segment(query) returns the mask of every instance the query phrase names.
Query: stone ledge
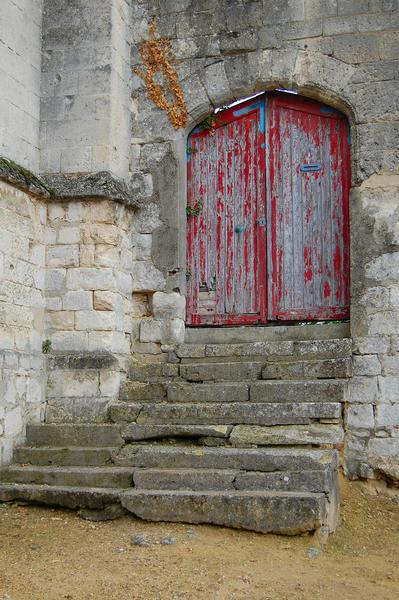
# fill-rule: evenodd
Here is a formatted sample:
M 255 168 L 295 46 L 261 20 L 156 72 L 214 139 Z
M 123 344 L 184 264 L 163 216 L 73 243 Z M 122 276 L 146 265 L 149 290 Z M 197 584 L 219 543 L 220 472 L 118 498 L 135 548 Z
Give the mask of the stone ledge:
M 125 183 L 117 179 L 109 171 L 100 171 L 100 172 L 85 174 L 78 173 L 68 174 L 59 173 L 47 174 L 43 174 L 42 178 L 46 185 L 52 190 L 56 200 L 73 200 L 87 198 L 103 198 L 115 201 L 124 205 L 136 208 L 140 206 L 139 202 L 133 198 L 132 194 Z
M 40 179 L 31 172 L 13 161 L 1 156 L 0 157 L 0 179 L 6 181 L 6 182 L 19 188 L 24 191 L 34 195 L 49 198 L 52 194 L 52 190 Z
M 53 352 L 47 355 L 47 362 L 49 370 L 62 369 L 80 370 L 91 369 L 107 369 L 118 366 L 118 362 L 114 355 L 107 351 L 100 351 L 98 352 Z

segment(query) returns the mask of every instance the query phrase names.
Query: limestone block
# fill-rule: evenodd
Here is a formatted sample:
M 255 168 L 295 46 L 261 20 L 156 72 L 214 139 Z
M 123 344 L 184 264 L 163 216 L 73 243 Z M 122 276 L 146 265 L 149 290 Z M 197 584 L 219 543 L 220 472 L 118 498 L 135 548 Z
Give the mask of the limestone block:
M 91 310 L 93 307 L 92 291 L 71 291 L 65 293 L 62 298 L 62 302 L 64 310 Z
M 134 258 L 137 260 L 147 260 L 151 258 L 152 238 L 152 234 L 137 234 L 134 238 Z
M 94 265 L 101 267 L 116 267 L 119 263 L 119 258 L 120 252 L 118 247 L 110 245 L 104 244 L 95 244 L 94 261 Z
M 154 319 L 144 319 L 140 325 L 140 342 L 161 342 L 162 336 L 162 324 Z
M 354 64 L 371 62 L 371 61 L 380 59 L 378 44 L 378 39 L 376 35 L 370 35 L 366 36 L 361 34 L 347 34 L 334 37 L 334 56 L 345 63 Z
M 121 375 L 119 371 L 100 371 L 100 392 L 101 396 L 106 397 L 112 397 L 117 398 L 119 391 L 121 379 Z
M 135 215 L 134 224 L 135 228 L 139 233 L 144 234 L 151 234 L 152 232 L 163 224 L 159 217 L 159 206 L 154 203 L 144 205 Z
M 80 371 L 76 370 L 68 371 L 56 370 L 49 373 L 47 388 L 48 396 L 53 398 L 61 396 L 66 398 L 90 396 L 96 396 L 99 392 L 99 374 L 97 370 L 88 370 Z
M 376 335 L 380 334 L 384 335 L 391 334 L 399 334 L 399 311 L 381 311 L 377 313 L 369 316 L 368 320 L 369 326 L 369 331 L 371 335 Z
M 303 425 L 281 426 L 268 427 L 253 425 L 235 425 L 230 436 L 230 440 L 233 446 L 264 445 L 279 445 L 338 444 L 342 442 L 343 438 L 343 430 L 341 426 L 333 425 L 312 424 L 308 425 Z
M 376 402 L 378 393 L 377 384 L 377 378 L 375 377 L 353 376 L 349 383 L 348 390 L 348 401 L 354 403 L 360 403 L 373 404 Z
M 84 330 L 93 331 L 91 330 L 106 331 L 120 330 L 121 328 L 120 318 L 118 317 L 117 313 L 108 311 L 99 311 L 94 310 L 90 311 L 77 311 L 75 318 L 75 327 L 77 331 Z
M 84 350 L 88 350 L 88 336 L 86 332 L 78 331 L 59 331 L 51 334 L 52 349 L 58 351 L 71 351 L 75 350 L 77 351 Z
M 161 272 L 153 264 L 149 262 L 137 261 L 139 262 L 134 263 L 132 271 L 133 287 L 133 292 L 158 291 L 164 291 L 166 283 L 165 278 Z
M 368 355 L 364 356 L 353 356 L 353 371 L 354 375 L 375 376 L 381 374 L 381 365 L 379 360 L 377 356 L 373 355 Z
M 92 267 L 95 263 L 95 244 L 80 244 L 80 267 Z
M 60 244 L 77 244 L 81 241 L 81 237 L 80 226 L 71 225 L 59 228 L 57 235 L 57 242 Z
M 66 281 L 66 269 L 58 268 L 48 268 L 44 273 L 44 288 L 50 292 L 54 292 L 61 291 L 65 289 Z M 39 281 L 35 281 L 36 287 L 40 289 L 43 289 Z
M 381 402 L 387 403 L 392 402 L 399 402 L 399 376 L 380 376 L 378 379 L 379 388 L 380 392 L 379 397 Z
M 85 243 L 104 244 L 117 246 L 120 241 L 120 231 L 118 227 L 112 224 L 108 223 L 90 223 L 87 227 L 84 238 Z
M 399 428 L 399 403 L 393 405 L 385 404 L 377 405 L 376 410 L 376 427 Z
M 399 455 L 399 438 L 372 438 L 369 443 L 369 453 L 371 457 L 390 456 L 394 456 L 394 457 Z
M 21 406 L 18 406 L 9 411 L 6 410 L 4 420 L 4 432 L 5 436 L 10 437 L 18 435 L 22 431 L 23 427 L 22 409 Z
M 152 297 L 152 306 L 154 318 L 158 320 L 166 320 L 175 318 L 184 319 L 185 317 L 185 297 L 175 292 L 170 293 L 156 292 Z
M 214 105 L 217 105 L 229 98 L 231 93 L 223 62 L 217 62 L 205 68 L 201 74 L 201 78 L 209 98 Z
M 120 354 L 126 354 L 130 352 L 130 342 L 129 337 L 123 331 L 90 331 L 88 334 L 88 349 L 91 351 L 106 350 Z
M 275 3 L 274 0 L 264 0 L 263 5 L 262 17 L 265 24 L 271 24 L 286 23 L 290 21 L 303 21 L 305 17 L 305 0 L 283 0 L 279 3 Z
M 365 265 L 365 273 L 367 278 L 380 282 L 385 285 L 389 283 L 396 284 L 399 279 L 399 252 L 393 252 L 384 254 L 372 260 Z
M 106 268 L 72 268 L 68 270 L 66 279 L 67 283 L 67 288 L 70 290 L 115 290 L 115 278 L 112 269 Z
M 74 330 L 74 311 L 49 311 L 47 314 L 47 320 L 49 327 L 54 329 L 61 330 Z
M 346 415 L 346 425 L 348 429 L 374 429 L 374 419 L 373 406 L 369 404 L 353 404 L 348 407 Z
M 386 354 L 389 350 L 390 344 L 390 340 L 388 336 L 377 336 L 371 337 L 353 337 L 353 350 L 355 354 Z
M 105 291 L 95 291 L 93 295 L 93 301 L 94 309 L 98 311 L 123 311 L 123 306 L 122 299 L 120 295 L 113 292 Z
M 384 355 L 380 357 L 382 369 L 382 373 L 384 376 L 389 375 L 399 375 L 399 354 L 397 353 L 394 355 Z
M 113 224 L 115 223 L 116 209 L 114 203 L 105 200 L 103 201 L 95 201 L 90 205 L 89 209 L 90 213 L 90 217 L 93 222 Z
M 42 402 L 44 399 L 44 391 L 42 383 L 37 375 L 36 377 L 29 377 L 27 384 L 27 390 L 26 399 L 27 403 L 33 404 Z
M 162 329 L 162 335 L 161 340 L 162 344 L 171 345 L 180 344 L 184 342 L 185 328 L 185 324 L 183 320 L 178 318 L 174 318 L 164 322 Z
M 118 270 L 115 271 L 116 288 L 119 293 L 130 300 L 132 293 L 132 276 L 128 273 Z

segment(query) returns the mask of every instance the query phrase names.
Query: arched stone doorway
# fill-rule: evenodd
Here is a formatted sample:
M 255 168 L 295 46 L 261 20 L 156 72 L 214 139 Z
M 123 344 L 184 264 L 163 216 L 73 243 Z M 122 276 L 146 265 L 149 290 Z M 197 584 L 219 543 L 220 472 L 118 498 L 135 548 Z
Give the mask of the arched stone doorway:
M 313 100 L 282 92 L 272 92 L 253 97 L 218 111 L 195 128 L 189 136 L 187 147 L 187 325 L 233 325 L 258 324 L 279 320 L 290 321 L 344 319 L 349 317 L 349 224 L 350 146 L 349 126 L 346 117 L 334 109 Z

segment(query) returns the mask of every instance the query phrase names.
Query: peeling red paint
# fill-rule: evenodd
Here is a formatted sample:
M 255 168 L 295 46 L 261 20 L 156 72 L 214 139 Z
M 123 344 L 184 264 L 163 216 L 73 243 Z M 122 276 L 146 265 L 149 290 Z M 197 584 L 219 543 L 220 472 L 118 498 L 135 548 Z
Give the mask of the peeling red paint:
M 192 325 L 211 324 L 251 324 L 276 319 L 288 320 L 344 318 L 349 317 L 349 207 L 350 165 L 347 120 L 337 111 L 321 111 L 322 105 L 314 101 L 281 93 L 271 93 L 222 112 L 214 136 L 205 130 L 195 130 L 189 137 L 190 155 L 188 163 L 188 206 L 195 207 L 201 197 L 201 214 L 188 217 L 187 234 L 187 270 L 189 274 L 187 288 L 187 322 Z M 262 115 L 262 100 L 267 104 L 266 119 Z M 261 124 L 266 120 L 266 132 Z

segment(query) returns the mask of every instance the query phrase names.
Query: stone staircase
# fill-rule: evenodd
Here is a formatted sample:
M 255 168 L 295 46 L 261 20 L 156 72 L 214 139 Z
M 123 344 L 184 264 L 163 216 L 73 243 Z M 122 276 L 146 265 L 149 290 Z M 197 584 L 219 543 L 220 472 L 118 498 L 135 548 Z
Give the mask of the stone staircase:
M 189 331 L 188 342 L 182 345 L 163 363 L 133 364 L 127 381 L 120 391 L 119 400 L 109 407 L 109 424 L 28 426 L 26 445 L 15 451 L 15 464 L 0 470 L 0 501 L 19 499 L 76 508 L 85 507 L 99 510 L 116 503 L 142 519 L 199 523 L 210 523 L 259 531 L 292 534 L 316 530 L 325 525 L 332 532 L 336 526 L 338 503 L 337 469 L 343 440 L 342 409 L 346 380 L 351 374 L 351 342 L 343 325 L 286 328 L 265 328 L 265 334 L 255 328 L 242 329 Z M 308 337 L 326 337 L 332 331 L 331 339 L 302 339 Z

